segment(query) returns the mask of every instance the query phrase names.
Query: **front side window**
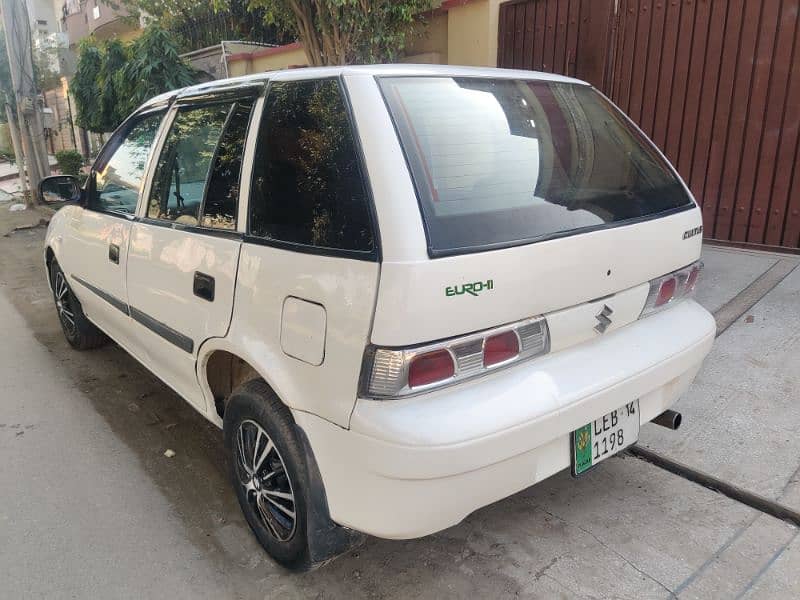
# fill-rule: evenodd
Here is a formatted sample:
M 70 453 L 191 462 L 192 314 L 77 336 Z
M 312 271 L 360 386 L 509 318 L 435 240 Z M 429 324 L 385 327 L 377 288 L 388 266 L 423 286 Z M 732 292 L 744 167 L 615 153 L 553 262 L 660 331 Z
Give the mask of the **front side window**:
M 94 180 L 90 188 L 88 208 L 95 210 L 134 215 L 148 159 L 164 112 L 160 111 L 131 121 L 126 129 L 110 140 L 94 170 Z
M 364 183 L 361 174 L 357 149 L 338 82 L 334 79 L 272 83 L 266 100 L 255 157 L 251 198 L 250 234 L 272 240 L 328 249 L 367 252 L 373 251 L 373 236 Z
M 693 205 L 682 184 L 650 144 L 602 96 L 586 85 L 538 81 L 451 77 L 391 77 L 379 81 L 409 163 L 418 195 L 432 256 L 514 245 L 653 216 Z

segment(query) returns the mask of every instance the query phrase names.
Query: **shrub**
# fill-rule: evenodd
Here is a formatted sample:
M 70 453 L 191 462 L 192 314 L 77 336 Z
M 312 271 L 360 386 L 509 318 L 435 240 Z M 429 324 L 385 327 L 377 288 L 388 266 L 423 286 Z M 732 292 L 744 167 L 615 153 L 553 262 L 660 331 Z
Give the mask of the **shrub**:
M 63 150 L 56 152 L 55 156 L 58 166 L 58 167 L 62 174 L 78 177 L 82 166 L 83 166 L 83 156 L 78 152 L 74 150 Z

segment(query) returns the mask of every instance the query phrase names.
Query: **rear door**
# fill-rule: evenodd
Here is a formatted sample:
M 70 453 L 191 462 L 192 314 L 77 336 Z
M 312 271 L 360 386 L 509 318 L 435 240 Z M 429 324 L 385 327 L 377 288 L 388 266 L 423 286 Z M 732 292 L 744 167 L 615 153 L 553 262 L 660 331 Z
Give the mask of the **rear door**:
M 127 274 L 128 296 L 138 350 L 157 374 L 202 411 L 204 406 L 195 374 L 195 361 L 198 347 L 208 338 L 225 336 L 231 319 L 234 288 L 241 244 L 241 234 L 237 230 L 240 175 L 244 145 L 255 99 L 251 94 L 240 97 L 203 98 L 202 102 L 182 101 L 172 110 L 170 126 L 161 146 L 141 219 L 132 227 Z
M 337 77 L 317 80 L 275 81 L 269 87 L 258 132 L 249 205 L 249 226 L 241 256 L 236 292 L 236 307 L 230 333 L 238 348 L 244 348 L 284 402 L 346 426 L 355 401 L 363 353 L 369 337 L 379 275 L 378 240 L 345 95 Z

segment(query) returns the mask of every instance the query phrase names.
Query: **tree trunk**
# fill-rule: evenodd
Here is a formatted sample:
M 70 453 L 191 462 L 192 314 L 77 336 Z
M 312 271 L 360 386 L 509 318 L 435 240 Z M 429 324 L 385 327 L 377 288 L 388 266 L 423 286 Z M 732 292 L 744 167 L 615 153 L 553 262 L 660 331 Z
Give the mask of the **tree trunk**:
M 351 7 L 342 7 L 338 9 L 333 9 L 325 2 L 297 0 L 288 0 L 294 16 L 299 39 L 303 47 L 310 66 L 327 66 L 347 64 L 348 48 L 353 30 L 341 29 L 342 15 L 337 11 L 358 10 Z

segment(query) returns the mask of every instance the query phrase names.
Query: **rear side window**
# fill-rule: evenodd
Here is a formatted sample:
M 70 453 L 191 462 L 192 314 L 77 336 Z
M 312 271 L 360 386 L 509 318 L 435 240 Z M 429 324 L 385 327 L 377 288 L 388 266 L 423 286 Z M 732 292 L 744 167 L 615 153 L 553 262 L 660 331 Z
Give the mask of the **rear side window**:
M 181 107 L 172 123 L 157 164 L 149 200 L 147 216 L 152 219 L 171 221 L 184 225 L 208 227 L 231 230 L 235 229 L 239 182 L 243 149 L 252 102 L 248 100 L 243 102 L 225 103 L 194 107 Z
M 474 78 L 426 77 L 380 78 L 380 84 L 410 166 L 427 231 L 430 255 L 437 256 L 519 244 L 649 217 L 693 205 L 689 196 L 663 159 L 608 101 L 588 86 L 552 82 Z
M 209 182 L 202 211 L 201 226 L 207 227 L 232 230 L 236 228 L 237 209 L 240 186 L 240 175 L 245 142 L 253 104 L 252 100 L 236 102 L 228 117 L 228 121 L 217 148 L 213 163 Z
M 273 83 L 268 92 L 255 155 L 251 198 L 250 231 L 252 235 L 276 241 L 328 249 L 363 252 L 370 252 L 375 248 L 364 183 L 361 176 L 358 154 L 341 91 L 337 79 Z

